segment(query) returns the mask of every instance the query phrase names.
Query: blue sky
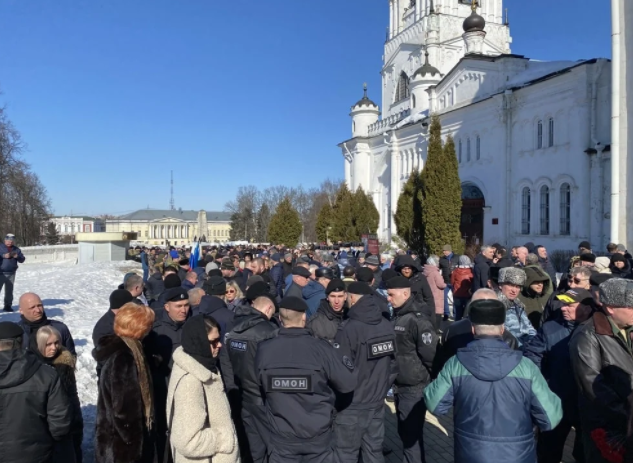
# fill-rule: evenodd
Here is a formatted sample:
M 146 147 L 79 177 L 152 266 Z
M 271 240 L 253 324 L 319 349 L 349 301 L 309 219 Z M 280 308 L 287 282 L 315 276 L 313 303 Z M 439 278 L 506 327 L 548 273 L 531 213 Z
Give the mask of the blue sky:
M 349 107 L 362 96 L 362 82 L 369 83 L 370 96 L 379 101 L 381 59 L 388 16 L 388 0 L 10 0 L 0 1 L 0 100 L 29 147 L 24 156 L 47 188 L 56 214 L 118 214 L 144 207 L 167 208 L 169 204 L 169 174 L 174 171 L 176 206 L 185 209 L 222 209 L 240 185 L 255 184 L 263 188 L 275 184 L 317 186 L 325 177 L 342 178 L 344 162 L 336 144 L 350 137 Z M 511 16 L 512 52 L 543 60 L 610 57 L 610 14 L 608 1 L 568 0 L 504 0 Z

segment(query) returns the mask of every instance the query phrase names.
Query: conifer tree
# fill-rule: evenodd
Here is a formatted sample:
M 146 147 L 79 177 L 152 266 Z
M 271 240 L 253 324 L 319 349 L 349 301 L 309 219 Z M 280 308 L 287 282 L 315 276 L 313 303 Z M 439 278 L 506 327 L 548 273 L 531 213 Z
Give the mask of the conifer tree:
M 422 185 L 421 174 L 416 168 L 411 173 L 398 199 L 397 205 L 397 209 L 394 215 L 394 219 L 398 236 L 404 240 L 409 248 L 419 252 L 423 252 L 423 234 L 422 211 Z
M 46 240 L 48 245 L 55 245 L 59 242 L 60 238 L 60 237 L 55 224 L 53 222 L 49 222 L 47 225 L 46 232 Z
M 329 237 L 329 233 L 328 229 L 332 226 L 333 210 L 329 202 L 326 202 L 321 208 L 317 216 L 316 227 L 316 234 L 318 242 L 327 242 Z
M 284 244 L 290 247 L 296 246 L 302 231 L 302 224 L 298 212 L 292 206 L 289 198 L 285 197 L 278 205 L 270 221 L 268 231 L 268 238 L 272 243 L 279 244 Z
M 438 116 L 433 116 L 431 123 L 427 159 L 421 176 L 422 180 L 422 216 L 424 227 L 424 243 L 427 254 L 440 254 L 443 245 L 450 244 L 456 254 L 461 254 L 464 248 L 459 227 L 460 226 L 462 201 L 461 196 L 461 184 L 453 139 L 449 135 L 445 147 L 442 147 L 441 132 L 441 124 Z
M 353 217 L 354 201 L 354 196 L 350 191 L 345 183 L 343 183 L 337 193 L 333 209 L 332 220 L 332 228 L 331 239 L 334 241 L 350 241 L 359 239 L 356 233 Z
M 380 216 L 378 211 L 371 196 L 363 190 L 362 186 L 359 186 L 353 197 L 353 205 L 352 210 L 355 233 L 354 237 L 349 237 L 348 240 L 357 241 L 364 234 L 375 234 L 378 228 Z

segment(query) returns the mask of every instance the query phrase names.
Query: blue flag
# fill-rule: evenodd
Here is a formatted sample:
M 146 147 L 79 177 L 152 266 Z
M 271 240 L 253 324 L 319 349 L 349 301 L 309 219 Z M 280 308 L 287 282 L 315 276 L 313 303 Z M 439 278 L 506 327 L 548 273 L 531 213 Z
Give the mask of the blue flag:
M 197 266 L 200 254 L 200 241 L 197 241 L 192 250 L 189 263 L 191 271 L 192 270 L 193 271 Z

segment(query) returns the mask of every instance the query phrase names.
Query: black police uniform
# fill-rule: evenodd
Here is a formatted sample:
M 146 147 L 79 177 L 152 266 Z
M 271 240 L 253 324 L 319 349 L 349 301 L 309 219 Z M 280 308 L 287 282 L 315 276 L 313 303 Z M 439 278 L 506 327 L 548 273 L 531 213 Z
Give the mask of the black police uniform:
M 392 324 L 383 317 L 382 311 L 373 295 L 365 295 L 349 309 L 349 318 L 340 327 L 335 340 L 342 352 L 350 352 L 357 373 L 357 385 L 349 405 L 337 415 L 335 427 L 336 443 L 335 450 L 338 463 L 356 463 L 359 459 L 359 450 L 363 463 L 384 463 L 382 448 L 384 437 L 384 399 L 397 374 L 396 351 L 396 340 Z
M 398 423 L 398 433 L 403 443 L 404 463 L 418 463 L 425 462 L 423 435 L 423 429 L 425 421 L 426 407 L 424 400 L 424 390 L 431 380 L 432 365 L 435 354 L 438 338 L 433 325 L 429 318 L 421 312 L 413 296 L 400 308 L 394 308 L 395 314 L 393 323 L 396 339 L 398 374 L 394 383 L 395 401 Z
M 344 394 L 353 391 L 356 384 L 353 361 L 326 341 L 313 337 L 309 329 L 301 328 L 281 328 L 276 338 L 260 343 L 256 358 L 256 368 L 271 431 L 270 438 L 269 463 L 313 463 L 332 462 L 334 458 L 332 426 L 334 414 L 335 390 Z
M 259 381 L 255 367 L 255 358 L 259 343 L 272 338 L 276 335 L 278 327 L 267 319 L 265 315 L 252 307 L 243 305 L 236 308 L 235 319 L 235 327 L 227 336 L 223 348 L 227 349 L 232 366 L 235 384 L 240 393 L 241 405 L 241 419 L 248 442 L 240 442 L 242 462 L 249 461 L 249 456 L 254 463 L 261 463 L 265 460 L 268 440 L 268 428 L 267 419 L 259 387 Z
M 327 299 L 322 299 L 314 316 L 309 319 L 306 326 L 316 337 L 330 341 L 333 341 L 336 336 L 339 327 L 347 317 L 346 315 L 347 309 L 346 305 L 339 313 L 333 310 Z

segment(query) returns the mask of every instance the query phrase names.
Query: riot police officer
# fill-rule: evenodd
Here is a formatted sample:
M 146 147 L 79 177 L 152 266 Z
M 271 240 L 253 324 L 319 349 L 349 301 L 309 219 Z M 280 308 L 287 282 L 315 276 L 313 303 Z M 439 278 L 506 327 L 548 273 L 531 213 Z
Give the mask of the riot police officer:
M 424 389 L 431 381 L 432 365 L 438 339 L 433 325 L 429 317 L 422 312 L 417 300 L 411 291 L 411 281 L 399 275 L 386 282 L 388 298 L 394 309 L 394 329 L 396 340 L 398 372 L 395 382 L 395 401 L 398 423 L 398 432 L 403 444 L 404 463 L 420 463 L 425 462 L 423 435 L 423 427 L 425 422 L 426 406 L 424 400 Z
M 342 280 L 334 278 L 329 282 L 325 291 L 326 298 L 322 299 L 315 315 L 311 317 L 307 323 L 307 327 L 316 337 L 333 342 L 339 327 L 346 318 L 347 307 L 346 302 L 347 297 L 345 284 Z
M 344 394 L 353 391 L 356 384 L 355 368 L 351 359 L 326 341 L 313 337 L 310 331 L 305 328 L 307 304 L 300 298 L 289 296 L 281 300 L 279 314 L 283 326 L 275 338 L 262 342 L 259 346 L 256 358 L 256 369 L 271 432 L 269 455 L 270 463 L 322 462 L 333 460 L 333 435 L 332 431 L 335 397 L 335 391 Z
M 272 338 L 276 335 L 278 328 L 271 320 L 276 310 L 275 301 L 269 292 L 266 283 L 260 282 L 251 286 L 246 295 L 247 300 L 252 301 L 250 305 L 241 305 L 236 308 L 233 330 L 228 333 L 224 344 L 231 362 L 235 384 L 240 393 L 241 413 L 241 421 L 248 442 L 241 442 L 242 462 L 250 461 L 249 454 L 254 463 L 261 463 L 265 460 L 268 438 L 268 430 L 267 419 L 259 388 L 259 383 L 255 368 L 255 358 L 259 343 Z
M 384 463 L 382 447 L 384 436 L 384 399 L 396 376 L 397 371 L 395 337 L 392 324 L 384 317 L 371 287 L 362 281 L 349 284 L 348 291 L 349 319 L 342 323 L 335 338 L 336 344 L 343 352 L 349 352 L 356 369 L 357 385 L 350 402 L 337 414 L 335 430 L 337 463 L 356 463 L 359 459 L 359 452 L 364 463 Z

